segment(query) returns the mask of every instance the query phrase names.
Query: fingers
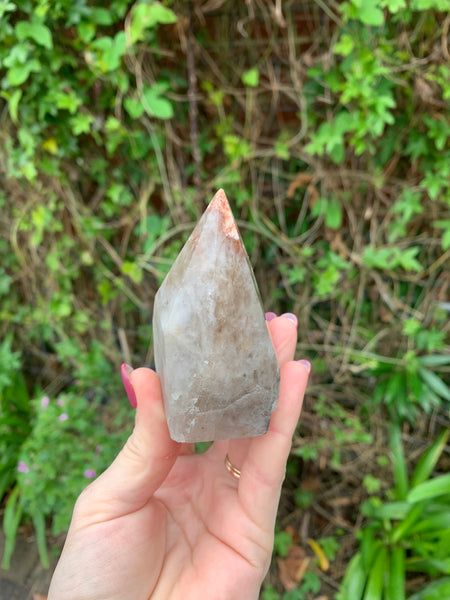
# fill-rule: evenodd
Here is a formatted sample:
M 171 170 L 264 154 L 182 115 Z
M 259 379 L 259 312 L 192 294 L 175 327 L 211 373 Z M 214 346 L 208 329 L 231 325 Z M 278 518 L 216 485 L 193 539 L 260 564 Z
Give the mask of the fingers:
M 280 366 L 293 359 L 296 347 L 297 339 L 297 322 L 288 317 L 288 318 L 282 316 L 271 319 L 267 324 L 277 358 Z M 230 440 L 228 452 L 230 459 L 236 467 L 240 468 L 246 457 L 249 445 L 249 439 L 237 439 Z
M 277 358 L 280 365 L 281 366 L 287 362 L 293 360 L 295 352 L 297 340 L 297 324 L 289 318 L 282 317 L 278 317 L 271 320 L 268 324 L 269 331 Z
M 308 369 L 301 362 L 288 362 L 282 366 L 279 402 L 276 410 L 272 416 L 268 433 L 258 438 L 254 438 L 249 446 L 245 460 L 241 467 L 241 475 L 238 492 L 240 500 L 259 526 L 268 529 L 272 529 L 275 520 L 281 486 L 284 479 L 286 462 L 290 451 L 292 436 L 296 428 L 309 375 Z
M 130 381 L 136 395 L 137 406 L 134 430 L 114 462 L 100 477 L 87 488 L 85 496 L 95 494 L 95 499 L 105 506 L 109 511 L 130 512 L 143 506 L 151 497 L 167 476 L 181 450 L 181 445 L 170 438 L 164 411 L 162 395 L 159 379 L 155 372 L 149 369 L 141 368 L 131 372 Z M 109 514 L 109 519 L 118 515 Z

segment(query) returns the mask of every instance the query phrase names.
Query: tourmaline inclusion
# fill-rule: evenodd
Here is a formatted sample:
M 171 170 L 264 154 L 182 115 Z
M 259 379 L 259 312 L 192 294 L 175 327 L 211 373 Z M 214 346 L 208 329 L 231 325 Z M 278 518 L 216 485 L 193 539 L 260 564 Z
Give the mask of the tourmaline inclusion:
M 279 367 L 267 328 L 254 274 L 224 191 L 218 190 L 178 256 L 156 295 L 153 315 L 154 349 L 156 369 L 161 381 L 166 415 L 171 437 L 176 441 L 195 442 L 258 436 L 267 432 L 272 411 L 276 408 L 279 389 Z

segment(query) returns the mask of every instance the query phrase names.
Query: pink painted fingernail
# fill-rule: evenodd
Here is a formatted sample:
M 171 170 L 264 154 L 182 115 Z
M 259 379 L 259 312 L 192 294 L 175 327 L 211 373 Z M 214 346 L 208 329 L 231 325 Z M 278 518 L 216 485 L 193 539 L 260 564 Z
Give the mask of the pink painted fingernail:
M 285 313 L 281 315 L 281 317 L 289 319 L 295 323 L 297 326 L 298 324 L 298 320 L 296 316 L 292 313 Z
M 298 362 L 305 366 L 306 369 L 308 373 L 308 375 L 311 371 L 311 364 L 308 360 L 304 359 L 300 359 Z
M 134 369 L 129 365 L 125 363 L 121 367 L 121 373 L 123 382 L 129 401 L 133 408 L 137 408 L 137 402 L 135 393 L 134 389 L 130 380 L 130 375 Z
M 267 312 L 265 315 L 265 319 L 268 323 L 269 322 L 278 316 L 273 312 Z

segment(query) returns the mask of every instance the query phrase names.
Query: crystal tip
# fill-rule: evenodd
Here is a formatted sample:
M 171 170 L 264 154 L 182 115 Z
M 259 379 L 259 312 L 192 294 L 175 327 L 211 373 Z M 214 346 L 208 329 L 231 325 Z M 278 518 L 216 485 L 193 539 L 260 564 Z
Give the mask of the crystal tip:
M 226 195 L 223 189 L 219 189 L 215 194 L 206 211 L 218 211 L 220 214 L 222 222 L 223 232 L 227 236 L 239 241 L 239 235 L 235 221 Z

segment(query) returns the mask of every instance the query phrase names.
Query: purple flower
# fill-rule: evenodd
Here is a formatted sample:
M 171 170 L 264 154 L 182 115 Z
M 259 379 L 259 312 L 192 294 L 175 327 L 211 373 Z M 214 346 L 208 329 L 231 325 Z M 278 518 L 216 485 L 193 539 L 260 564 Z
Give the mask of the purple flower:
M 68 420 L 69 417 L 67 413 L 63 413 L 59 416 L 58 420 L 62 422 Z
M 86 469 L 84 472 L 84 476 L 89 479 L 94 478 L 96 475 L 96 471 L 92 469 Z
M 41 408 L 42 410 L 46 410 L 49 404 L 50 400 L 48 396 L 44 396 L 41 401 Z
M 57 405 L 62 407 L 65 404 L 64 399 L 60 398 L 58 398 L 56 404 L 57 402 Z
M 17 470 L 18 472 L 23 473 L 27 473 L 29 472 L 29 468 L 23 461 L 19 461 L 18 463 Z

